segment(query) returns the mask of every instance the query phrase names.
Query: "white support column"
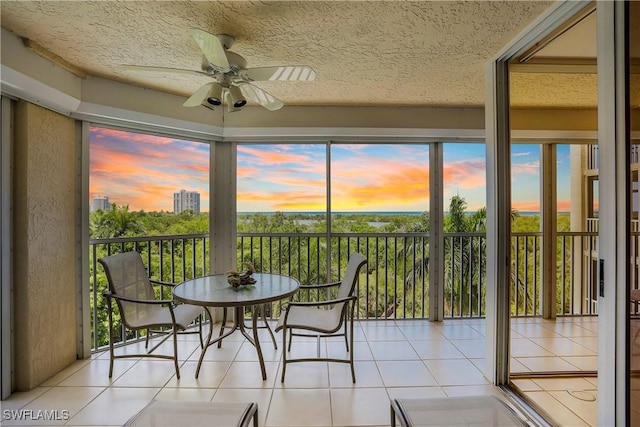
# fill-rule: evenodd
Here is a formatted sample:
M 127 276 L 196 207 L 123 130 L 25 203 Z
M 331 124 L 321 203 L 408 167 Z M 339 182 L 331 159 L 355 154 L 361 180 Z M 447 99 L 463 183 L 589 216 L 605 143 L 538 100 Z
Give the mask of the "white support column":
M 236 142 L 216 142 L 211 144 L 210 157 L 210 220 L 210 274 L 225 273 L 223 272 L 236 268 L 237 226 L 236 185 Z
M 486 341 L 485 376 L 495 385 L 507 384 L 509 380 L 510 312 L 511 213 L 510 160 L 509 94 L 508 65 L 505 61 L 495 61 L 487 65 L 485 75 L 486 101 L 485 111 L 486 119 L 487 220 L 486 323 Z
M 237 211 L 236 198 L 237 180 L 236 176 L 237 144 L 233 142 L 212 142 L 210 150 L 210 192 L 209 213 L 210 257 L 210 274 L 224 273 L 224 272 L 237 267 Z M 222 309 L 216 309 L 213 317 L 218 321 L 222 316 Z
M 91 356 L 92 343 L 91 338 L 91 315 L 89 281 L 90 283 L 89 262 L 89 198 L 89 136 L 90 124 L 86 122 L 76 122 L 77 166 L 78 170 L 76 194 L 77 205 L 76 210 L 76 251 L 78 259 L 76 277 L 77 283 L 76 290 L 77 358 L 87 358 Z
M 13 349 L 13 317 L 12 304 L 13 284 L 12 253 L 13 232 L 12 217 L 12 193 L 13 123 L 11 101 L 5 97 L 1 97 L 1 111 L 0 159 L 0 259 L 0 356 L 1 368 L 0 399 L 7 399 L 11 394 L 14 382 Z
M 540 226 L 542 234 L 541 259 L 541 298 L 542 318 L 547 319 L 556 319 L 557 260 L 557 217 L 556 158 L 556 144 L 542 144 L 540 148 L 541 152 L 541 219 Z
M 442 321 L 444 317 L 444 252 L 443 177 L 443 145 L 439 142 L 429 144 L 429 179 L 430 209 L 429 220 L 430 224 L 429 239 L 429 321 Z
M 570 231 L 575 232 L 589 231 L 587 228 L 587 208 L 592 201 L 588 196 L 592 190 L 588 188 L 588 184 L 592 186 L 592 181 L 587 179 L 584 172 L 587 168 L 586 155 L 591 146 L 585 145 L 570 145 L 570 152 L 571 195 L 570 204 L 571 208 L 570 215 Z M 572 245 L 574 260 L 571 273 L 573 278 L 574 288 L 574 292 L 572 298 L 573 310 L 572 314 L 581 314 L 587 312 L 589 302 L 587 297 L 589 284 L 587 270 L 589 266 L 589 258 L 585 255 L 586 245 L 583 244 L 583 239 L 575 239 Z
M 629 207 L 628 150 L 626 130 L 625 39 L 625 1 L 597 1 L 597 10 L 598 135 L 600 159 L 600 186 L 599 255 L 601 263 L 598 304 L 598 425 L 627 425 L 626 413 L 627 395 L 626 361 L 627 357 L 626 324 L 627 291 L 629 260 L 627 245 L 629 234 Z

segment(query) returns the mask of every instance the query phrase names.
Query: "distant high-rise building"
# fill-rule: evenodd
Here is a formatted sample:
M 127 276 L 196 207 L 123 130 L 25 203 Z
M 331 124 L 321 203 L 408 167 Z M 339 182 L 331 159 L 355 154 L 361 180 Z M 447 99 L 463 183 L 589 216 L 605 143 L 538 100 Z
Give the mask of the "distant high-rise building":
M 110 210 L 111 206 L 109 202 L 109 197 L 107 196 L 94 196 L 93 199 L 91 209 L 92 213 L 93 212 L 100 210 L 101 210 L 105 211 Z
M 187 191 L 183 189 L 178 192 L 174 193 L 174 214 L 178 214 L 186 210 L 191 210 L 196 214 L 200 214 L 200 194 L 195 191 Z

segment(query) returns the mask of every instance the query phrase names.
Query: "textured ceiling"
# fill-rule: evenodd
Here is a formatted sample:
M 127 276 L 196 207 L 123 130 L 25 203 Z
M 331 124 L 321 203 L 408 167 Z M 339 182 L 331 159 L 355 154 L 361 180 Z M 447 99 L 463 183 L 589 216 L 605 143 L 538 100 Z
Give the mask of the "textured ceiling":
M 201 52 L 187 30 L 198 27 L 213 34 L 226 33 L 237 39 L 231 50 L 245 57 L 249 67 L 280 65 L 310 65 L 318 74 L 314 82 L 261 82 L 255 84 L 290 105 L 329 105 L 484 106 L 484 64 L 554 2 L 550 1 L 393 1 L 280 1 L 266 2 L 244 1 L 207 2 L 163 1 L 100 1 L 92 2 L 42 1 L 38 2 L 1 0 L 1 26 L 21 37 L 28 38 L 86 73 L 187 96 L 209 80 L 205 77 L 122 70 L 123 64 L 200 69 Z M 514 106 L 595 107 L 595 94 L 584 85 L 593 84 L 594 76 L 573 74 L 539 76 L 535 74 L 516 74 L 512 83 Z M 558 85 L 557 89 L 549 90 L 549 84 Z

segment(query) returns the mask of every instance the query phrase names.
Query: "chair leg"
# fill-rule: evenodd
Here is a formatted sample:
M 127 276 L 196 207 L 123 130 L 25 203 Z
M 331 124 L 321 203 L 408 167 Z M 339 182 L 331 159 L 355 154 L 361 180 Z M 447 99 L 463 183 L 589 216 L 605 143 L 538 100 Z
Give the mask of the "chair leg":
M 261 305 L 262 317 L 265 327 L 268 331 L 271 337 L 275 349 L 277 350 L 277 345 L 275 337 L 273 332 L 267 321 L 265 308 L 266 304 Z
M 150 337 L 151 331 L 148 327 L 146 330 L 145 347 L 145 349 L 147 349 L 149 344 Z
M 114 361 L 114 348 L 113 344 L 114 340 L 113 326 L 112 305 L 111 300 L 112 299 L 108 298 L 108 313 L 109 335 L 109 347 L 110 361 L 109 374 L 109 378 L 112 378 Z
M 289 342 L 287 351 L 290 351 L 291 350 L 291 346 L 292 342 L 293 333 L 291 330 L 289 338 Z M 286 341 L 285 341 L 283 345 L 286 345 Z
M 204 348 L 204 344 L 202 334 L 202 320 L 204 316 L 204 313 L 202 313 L 198 318 L 198 329 L 200 344 L 202 350 Z
M 345 324 L 345 332 L 344 336 L 345 340 L 346 350 L 348 352 L 350 352 L 350 346 L 348 341 L 347 332 L 347 328 Z
M 354 342 L 354 331 L 353 318 L 348 319 L 349 323 L 349 340 L 351 344 L 351 351 L 349 351 L 349 346 L 347 346 L 347 351 L 349 352 L 351 371 L 352 376 L 352 380 L 355 385 L 356 382 L 355 373 L 353 344 Z M 345 324 L 345 341 L 346 339 L 347 327 Z
M 287 361 L 286 356 L 287 351 L 283 350 L 285 349 L 287 344 L 287 340 L 286 336 L 287 330 L 286 326 L 282 328 L 283 340 L 283 348 L 282 355 L 283 353 L 282 360 L 282 369 L 281 382 L 284 383 L 286 368 Z M 289 351 L 290 349 L 290 344 L 289 346 Z
M 224 330 L 226 325 L 227 313 L 227 307 L 223 307 L 223 316 L 219 335 L 220 337 L 224 334 Z M 217 344 L 217 348 L 221 348 L 222 343 L 222 339 L 220 339 Z
M 174 323 L 173 330 L 173 334 L 174 354 L 174 358 L 173 356 L 176 373 L 176 378 L 180 380 L 180 375 L 178 361 L 178 357 L 177 336 L 177 329 L 175 324 Z

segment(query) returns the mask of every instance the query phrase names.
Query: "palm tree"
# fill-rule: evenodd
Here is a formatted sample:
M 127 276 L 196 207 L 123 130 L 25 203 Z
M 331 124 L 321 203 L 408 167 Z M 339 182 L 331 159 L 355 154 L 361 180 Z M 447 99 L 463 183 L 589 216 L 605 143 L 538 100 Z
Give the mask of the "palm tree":
M 485 263 L 486 245 L 486 240 L 479 236 L 468 235 L 471 233 L 485 232 L 486 228 L 486 209 L 482 208 L 470 216 L 466 213 L 467 206 L 466 199 L 456 194 L 450 201 L 449 214 L 445 220 L 444 232 L 449 233 L 462 233 L 445 239 L 445 305 L 452 317 L 457 312 L 460 316 L 477 315 L 482 315 L 484 311 L 482 300 L 482 291 L 486 267 Z
M 144 235 L 145 231 L 143 224 L 139 221 L 135 212 L 129 211 L 129 206 L 119 206 L 114 202 L 110 209 L 105 211 L 99 210 L 92 215 L 90 223 L 90 229 L 91 237 L 96 238 L 107 238 L 128 237 Z

